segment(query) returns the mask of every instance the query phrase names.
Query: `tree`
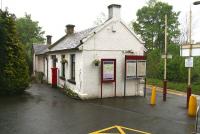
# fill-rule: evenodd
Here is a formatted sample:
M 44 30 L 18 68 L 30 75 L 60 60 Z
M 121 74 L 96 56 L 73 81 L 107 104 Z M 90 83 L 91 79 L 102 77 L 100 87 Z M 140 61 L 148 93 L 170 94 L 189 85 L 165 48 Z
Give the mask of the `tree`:
M 7 10 L 5 11 L 0 10 L 0 47 L 0 94 L 11 94 L 20 93 L 24 91 L 29 84 L 28 66 L 27 65 L 25 58 L 25 51 L 23 45 L 21 44 L 17 35 L 15 19 L 16 19 L 15 15 L 9 13 Z
M 172 6 L 162 2 L 158 2 L 155 0 L 150 0 L 148 4 L 137 11 L 137 19 L 133 24 L 134 31 L 141 36 L 141 37 L 145 42 L 146 47 L 148 50 L 152 49 L 157 48 L 161 50 L 164 48 L 164 35 L 165 19 L 165 15 L 169 16 L 168 17 L 168 43 L 174 44 L 173 43 L 173 41 L 177 38 L 179 37 L 180 31 L 178 27 L 179 27 L 178 17 L 180 13 L 181 12 L 174 12 Z
M 43 43 L 45 39 L 43 37 L 44 33 L 45 33 L 40 26 L 39 26 L 37 21 L 33 21 L 31 18 L 31 15 L 25 14 L 25 17 L 19 18 L 16 19 L 17 34 L 18 34 L 20 40 L 25 47 L 27 51 L 26 52 L 27 57 L 26 59 L 28 63 L 29 67 L 30 70 L 28 71 L 32 72 L 32 46 L 34 42 L 34 44 Z

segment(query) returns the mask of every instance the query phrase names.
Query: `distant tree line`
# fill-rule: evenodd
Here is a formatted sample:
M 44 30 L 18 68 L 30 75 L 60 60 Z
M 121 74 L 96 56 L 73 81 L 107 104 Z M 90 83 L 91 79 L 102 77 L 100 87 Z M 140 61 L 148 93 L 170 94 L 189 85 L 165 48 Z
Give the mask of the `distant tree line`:
M 180 24 L 178 20 L 178 15 L 179 17 L 180 12 L 174 12 L 173 10 L 173 6 L 170 5 L 166 3 L 155 1 L 157 0 L 151 0 L 147 3 L 148 4 L 137 11 L 137 20 L 133 22 L 132 23 L 133 28 L 136 33 L 145 41 L 145 47 L 148 49 L 147 54 L 147 77 L 152 78 L 161 79 L 162 81 L 163 77 L 164 67 L 164 62 L 161 56 L 163 54 L 164 50 L 164 39 L 165 17 L 165 13 L 168 17 L 168 26 L 167 30 L 168 36 L 167 40 L 168 44 L 168 53 L 173 55 L 172 59 L 168 59 L 167 70 L 167 78 L 169 81 L 180 82 L 187 82 L 187 77 L 188 75 L 187 68 L 185 68 L 185 57 L 181 57 L 180 54 L 180 42 L 184 42 L 178 40 L 181 35 L 179 27 Z M 192 70 L 192 82 L 195 83 L 200 84 L 200 58 L 195 56 L 194 61 L 194 66 Z

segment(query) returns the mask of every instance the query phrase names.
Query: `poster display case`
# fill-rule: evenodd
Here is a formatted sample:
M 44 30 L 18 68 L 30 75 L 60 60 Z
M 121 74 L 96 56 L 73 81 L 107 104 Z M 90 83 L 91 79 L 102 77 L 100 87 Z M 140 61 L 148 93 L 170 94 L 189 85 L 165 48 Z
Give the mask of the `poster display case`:
M 103 65 L 102 63 L 103 67 L 103 82 L 113 82 L 115 79 L 115 61 L 111 60 L 113 61 L 103 61 Z
M 144 60 L 138 60 L 137 63 L 137 76 L 138 78 L 145 77 L 146 77 L 146 61 Z
M 116 59 L 101 59 L 101 99 L 102 97 L 102 87 L 103 83 L 110 83 L 114 82 L 115 84 L 115 93 L 114 93 L 116 97 Z
M 124 80 L 124 96 L 126 96 L 126 81 L 129 80 L 138 80 L 142 78 L 144 78 L 145 80 L 146 74 L 146 58 L 145 56 L 133 55 L 126 55 L 125 58 L 125 70 L 124 75 L 125 73 Z M 144 93 L 146 92 L 145 90 Z M 146 81 L 145 82 L 146 84 Z M 146 91 L 146 88 L 145 89 Z
M 137 61 L 135 60 L 127 60 L 126 63 L 127 64 L 126 67 L 127 65 L 126 70 L 126 79 L 133 79 L 137 77 L 137 68 L 136 70 L 137 66 Z

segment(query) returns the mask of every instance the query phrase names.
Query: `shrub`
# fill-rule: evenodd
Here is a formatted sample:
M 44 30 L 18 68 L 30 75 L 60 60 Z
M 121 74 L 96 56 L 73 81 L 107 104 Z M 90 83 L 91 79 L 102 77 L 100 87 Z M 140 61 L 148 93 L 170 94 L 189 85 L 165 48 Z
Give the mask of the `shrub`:
M 65 94 L 70 97 L 76 99 L 80 99 L 80 98 L 77 93 L 76 93 L 64 84 L 63 89 Z
M 27 64 L 25 58 L 25 51 L 22 44 L 19 41 L 16 31 L 15 17 L 14 15 L 9 13 L 7 10 L 5 11 L 0 10 L 0 61 L 0 94 L 9 94 L 9 95 L 21 93 L 28 87 L 29 83 L 28 65 Z
M 185 57 L 181 57 L 180 54 L 180 47 L 177 45 L 169 45 L 168 47 L 168 51 L 171 55 L 172 53 L 172 59 L 168 59 L 167 62 L 167 78 L 169 81 L 176 82 L 187 82 L 188 76 L 188 71 L 186 67 L 185 66 Z M 147 77 L 150 78 L 158 79 L 163 80 L 164 65 L 164 61 L 161 57 L 161 52 L 159 49 L 155 49 L 150 51 L 147 53 Z M 194 60 L 194 66 L 192 69 L 192 82 L 197 83 L 197 84 L 200 83 L 200 57 L 195 57 Z
M 37 72 L 35 73 L 36 77 L 36 82 L 41 83 L 43 83 L 44 73 L 42 72 Z

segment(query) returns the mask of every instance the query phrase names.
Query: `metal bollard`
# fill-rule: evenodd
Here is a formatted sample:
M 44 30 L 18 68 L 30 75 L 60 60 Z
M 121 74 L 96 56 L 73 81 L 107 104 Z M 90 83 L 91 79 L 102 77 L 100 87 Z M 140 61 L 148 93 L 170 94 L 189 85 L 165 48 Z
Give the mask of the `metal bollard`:
M 150 103 L 151 105 L 155 105 L 156 103 L 156 87 L 154 85 L 152 88 L 151 101 Z

